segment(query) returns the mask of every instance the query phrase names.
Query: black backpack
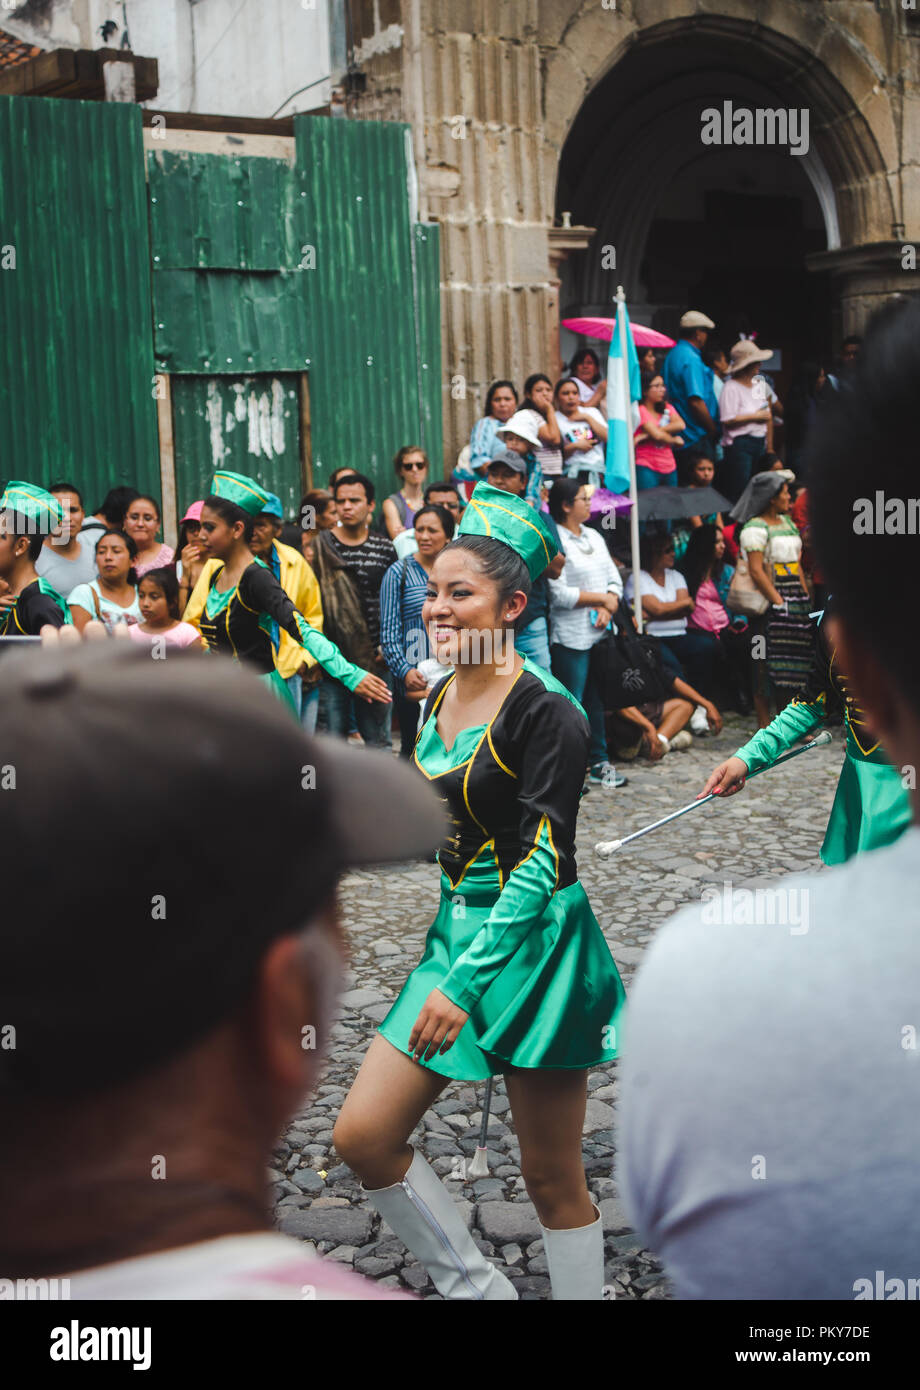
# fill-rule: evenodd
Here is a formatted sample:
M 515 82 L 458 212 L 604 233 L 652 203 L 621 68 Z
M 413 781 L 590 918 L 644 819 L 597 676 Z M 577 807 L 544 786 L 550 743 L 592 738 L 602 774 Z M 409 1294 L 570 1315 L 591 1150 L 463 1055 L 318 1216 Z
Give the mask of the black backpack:
M 616 631 L 608 631 L 602 640 L 596 644 L 591 653 L 592 670 L 601 691 L 605 710 L 614 710 L 664 699 L 671 693 L 672 681 L 663 665 L 658 642 L 654 636 L 638 634 L 632 613 L 622 598 L 615 619 Z

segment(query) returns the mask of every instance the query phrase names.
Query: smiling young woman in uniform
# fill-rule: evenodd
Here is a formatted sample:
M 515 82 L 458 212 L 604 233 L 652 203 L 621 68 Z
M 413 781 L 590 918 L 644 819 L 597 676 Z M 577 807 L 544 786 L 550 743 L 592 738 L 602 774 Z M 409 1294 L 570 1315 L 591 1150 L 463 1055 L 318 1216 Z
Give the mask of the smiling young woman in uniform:
M 603 1234 L 599 1213 L 588 1193 L 581 1152 L 588 1069 L 614 1060 L 624 991 L 607 944 L 577 877 L 573 839 L 589 737 L 585 713 L 555 677 L 513 651 L 513 627 L 526 605 L 531 578 L 543 572 L 556 550 L 549 534 L 524 500 L 480 482 L 474 491 L 456 538 L 434 563 L 423 613 L 435 655 L 455 669 L 431 693 L 414 755 L 416 765 L 448 805 L 451 832 L 439 855 L 442 897 L 421 958 L 373 1041 L 335 1127 L 334 1145 L 361 1178 L 370 1201 L 422 1262 L 445 1298 L 514 1299 L 514 1285 L 477 1250 L 450 1195 L 408 1137 L 450 1079 L 481 1080 L 503 1072 L 521 1149 L 521 1170 L 541 1223 L 555 1299 L 602 1298 Z
M 195 621 L 211 650 L 223 652 L 255 669 L 283 700 L 295 709 L 285 683 L 276 666 L 279 628 L 289 633 L 326 671 L 364 699 L 388 703 L 392 699 L 384 681 L 347 661 L 337 646 L 304 619 L 269 568 L 254 556 L 251 546 L 255 516 L 262 514 L 271 496 L 251 478 L 224 470 L 213 474 L 210 493 L 201 510 L 201 529 L 208 557 L 223 562 L 212 574 L 204 608 Z

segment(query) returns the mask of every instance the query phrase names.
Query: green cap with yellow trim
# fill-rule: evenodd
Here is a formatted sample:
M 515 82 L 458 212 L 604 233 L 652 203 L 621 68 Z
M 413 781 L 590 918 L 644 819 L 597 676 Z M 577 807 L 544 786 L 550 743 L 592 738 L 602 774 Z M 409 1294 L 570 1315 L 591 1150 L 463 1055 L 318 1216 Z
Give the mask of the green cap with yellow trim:
M 253 517 L 261 514 L 272 500 L 272 496 L 250 477 L 226 470 L 219 470 L 213 474 L 210 486 L 210 495 L 217 496 L 234 503 Z
M 49 534 L 55 529 L 61 526 L 64 520 L 64 510 L 58 499 L 52 494 L 43 489 L 23 481 L 10 480 L 0 498 L 0 511 L 8 510 L 19 514 L 35 523 L 36 534 Z
M 520 496 L 501 490 L 485 482 L 479 482 L 474 488 L 458 529 L 458 534 L 485 536 L 501 542 L 512 548 L 525 562 L 532 581 L 541 575 L 557 554 L 558 548 L 551 534 L 534 508 Z

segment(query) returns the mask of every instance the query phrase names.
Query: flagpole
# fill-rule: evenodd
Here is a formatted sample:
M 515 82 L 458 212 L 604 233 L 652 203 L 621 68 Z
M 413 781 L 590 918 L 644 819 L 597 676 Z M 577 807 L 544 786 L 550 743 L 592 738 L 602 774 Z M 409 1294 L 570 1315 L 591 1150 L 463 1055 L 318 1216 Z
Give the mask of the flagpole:
M 622 374 L 625 396 L 624 415 L 627 425 L 629 468 L 629 493 L 631 502 L 630 521 L 631 551 L 634 592 L 634 615 L 638 632 L 644 632 L 640 585 L 639 528 L 634 432 L 632 426 L 632 404 L 630 396 L 625 317 L 625 290 L 620 284 L 616 295 L 619 341 L 627 368 Z

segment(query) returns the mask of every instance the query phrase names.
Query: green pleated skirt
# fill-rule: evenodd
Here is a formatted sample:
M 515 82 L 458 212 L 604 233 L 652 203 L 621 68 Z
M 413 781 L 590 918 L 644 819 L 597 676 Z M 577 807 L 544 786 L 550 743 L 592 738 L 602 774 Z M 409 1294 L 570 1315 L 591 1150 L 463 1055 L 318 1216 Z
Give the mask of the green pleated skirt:
M 482 1080 L 511 1068 L 583 1070 L 615 1060 L 626 995 L 609 947 L 579 881 L 557 892 L 508 963 L 481 996 L 450 1050 L 420 1064 L 453 1080 Z M 498 896 L 497 878 L 488 887 L 465 880 L 459 901 L 446 877 L 442 876 L 439 911 L 427 934 L 424 953 L 378 1030 L 398 1050 L 409 1056 L 408 1037 L 423 1005 L 480 930 Z
M 843 863 L 858 853 L 892 844 L 911 823 L 911 809 L 908 790 L 903 786 L 901 770 L 893 767 L 877 750 L 867 757 L 860 752 L 848 727 L 846 754 L 821 851 L 822 861 L 828 865 Z

